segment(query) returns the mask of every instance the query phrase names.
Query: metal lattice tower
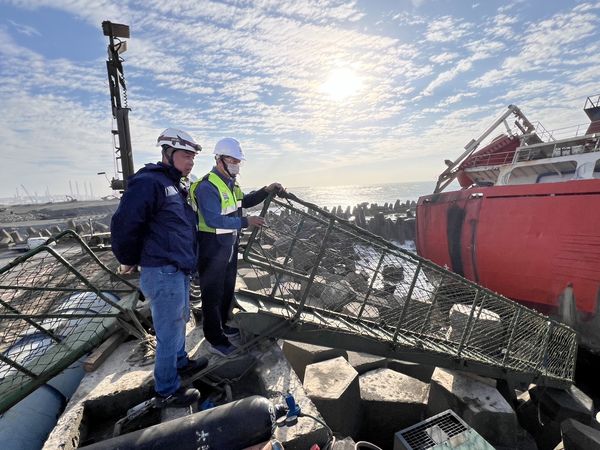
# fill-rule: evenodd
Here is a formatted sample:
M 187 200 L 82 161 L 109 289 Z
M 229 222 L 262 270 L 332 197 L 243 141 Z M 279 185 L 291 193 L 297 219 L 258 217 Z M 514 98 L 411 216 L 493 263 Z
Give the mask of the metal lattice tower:
M 455 369 L 466 370 L 486 376 L 517 382 L 528 382 L 561 387 L 573 382 L 577 345 L 576 334 L 571 328 L 469 281 L 309 203 L 290 195 L 286 201 L 268 198 L 261 213 L 266 218 L 268 227 L 253 230 L 243 256 L 258 271 L 266 271 L 270 276 L 257 279 L 270 280 L 254 291 L 243 290 L 236 295 L 245 312 L 235 315 L 241 326 L 257 333 Z

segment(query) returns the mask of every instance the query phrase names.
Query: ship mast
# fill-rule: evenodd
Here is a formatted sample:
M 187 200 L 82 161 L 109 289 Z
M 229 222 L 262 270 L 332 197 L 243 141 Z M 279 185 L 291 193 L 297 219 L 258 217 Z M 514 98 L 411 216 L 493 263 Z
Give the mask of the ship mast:
M 116 176 L 121 174 L 122 178 L 113 177 L 110 184 L 112 189 L 122 192 L 126 189 L 128 179 L 134 172 L 134 168 L 128 114 L 130 110 L 127 103 L 127 89 L 124 77 L 121 54 L 127 50 L 127 43 L 120 38 L 126 39 L 130 37 L 129 25 L 113 23 L 109 21 L 103 21 L 102 26 L 104 35 L 109 37 L 107 68 L 111 99 L 112 114 L 116 122 L 117 129 L 112 130 L 113 137 L 118 135 L 118 143 L 115 141 Z

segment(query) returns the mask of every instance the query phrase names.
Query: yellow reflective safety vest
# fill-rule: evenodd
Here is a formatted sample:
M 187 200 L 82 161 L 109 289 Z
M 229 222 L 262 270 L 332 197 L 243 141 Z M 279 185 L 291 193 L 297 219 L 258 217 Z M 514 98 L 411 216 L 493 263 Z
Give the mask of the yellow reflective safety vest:
M 195 191 L 198 186 L 202 181 L 207 180 L 217 188 L 221 202 L 221 215 L 232 215 L 236 214 L 239 208 L 242 208 L 242 200 L 244 195 L 236 181 L 232 192 L 223 179 L 213 172 L 209 172 L 206 176 L 192 184 L 189 193 L 192 207 L 197 214 L 198 218 L 198 230 L 204 232 L 220 234 L 228 234 L 236 232 L 238 230 L 230 229 L 211 228 L 207 225 L 196 200 Z

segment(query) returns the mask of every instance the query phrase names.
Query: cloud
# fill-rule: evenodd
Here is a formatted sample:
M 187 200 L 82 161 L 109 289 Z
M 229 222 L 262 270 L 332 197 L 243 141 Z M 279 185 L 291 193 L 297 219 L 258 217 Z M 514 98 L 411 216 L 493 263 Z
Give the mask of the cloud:
M 9 20 L 9 22 L 16 30 L 16 31 L 29 37 L 36 36 L 41 36 L 41 33 L 35 28 L 31 26 L 23 24 L 18 23 L 12 20 Z
M 469 34 L 469 30 L 472 29 L 472 24 L 464 22 L 451 16 L 444 16 L 438 18 L 431 22 L 424 37 L 429 41 L 436 42 L 449 42 L 458 40 Z
M 443 53 L 431 56 L 429 59 L 432 62 L 436 64 L 444 64 L 448 62 L 450 62 L 454 60 L 459 56 L 458 53 L 452 52 L 443 52 Z

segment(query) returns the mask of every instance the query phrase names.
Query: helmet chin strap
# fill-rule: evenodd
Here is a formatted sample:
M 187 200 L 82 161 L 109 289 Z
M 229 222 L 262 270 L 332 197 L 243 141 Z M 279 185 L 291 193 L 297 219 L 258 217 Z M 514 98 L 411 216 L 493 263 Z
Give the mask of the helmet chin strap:
M 224 170 L 230 178 L 234 179 L 235 177 L 235 176 L 231 174 L 228 168 L 226 162 L 225 164 L 224 158 L 223 156 L 219 156 L 219 160 L 220 160 Z
M 163 148 L 162 152 L 163 156 L 168 160 L 169 165 L 174 166 L 173 157 L 174 154 L 177 149 L 165 145 Z M 172 152 L 168 152 L 169 149 L 172 149 Z

